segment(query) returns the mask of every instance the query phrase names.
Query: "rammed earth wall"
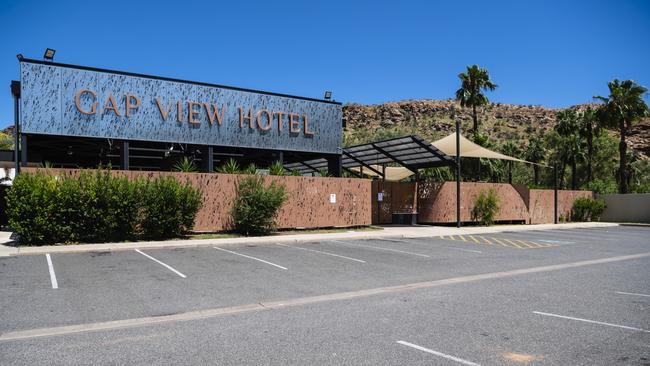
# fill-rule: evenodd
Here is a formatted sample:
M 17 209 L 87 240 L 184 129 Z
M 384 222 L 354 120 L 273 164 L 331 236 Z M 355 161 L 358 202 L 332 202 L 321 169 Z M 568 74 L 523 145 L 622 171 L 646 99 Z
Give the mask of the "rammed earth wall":
M 417 187 L 418 194 L 415 198 L 416 183 L 391 183 L 373 182 L 373 223 L 389 223 L 392 212 L 417 212 L 419 223 L 452 223 L 456 221 L 456 182 L 451 182 L 438 183 L 434 182 L 421 182 Z M 497 221 L 519 221 L 533 224 L 552 223 L 554 219 L 554 190 L 529 189 L 523 186 L 516 186 L 508 184 L 463 182 L 461 186 L 461 221 L 470 223 L 473 203 L 480 192 L 492 189 L 496 190 L 500 203 L 500 211 L 497 217 Z M 593 197 L 593 192 L 587 191 L 559 190 L 558 195 L 558 217 L 563 216 L 568 218 L 574 200 L 579 197 Z M 380 191 L 384 193 L 383 202 L 377 203 L 377 196 Z
M 363 179 L 311 177 L 288 177 L 268 176 L 264 178 L 267 183 L 275 181 L 286 186 L 289 197 L 279 213 L 276 222 L 279 228 L 305 228 L 365 226 L 371 224 L 371 181 Z M 144 178 L 152 178 L 162 175 L 172 176 L 181 181 L 187 181 L 196 187 L 200 188 L 203 194 L 203 205 L 197 216 L 194 231 L 223 231 L 231 228 L 230 212 L 235 194 L 236 182 L 245 175 L 237 175 L 210 173 L 150 172 L 138 171 L 124 171 L 114 170 L 112 174 L 125 176 L 131 179 Z M 58 169 L 54 171 L 62 174 L 77 175 L 79 170 L 72 169 Z M 39 168 L 23 168 L 24 173 L 35 173 Z M 336 194 L 335 203 L 331 202 L 331 194 Z

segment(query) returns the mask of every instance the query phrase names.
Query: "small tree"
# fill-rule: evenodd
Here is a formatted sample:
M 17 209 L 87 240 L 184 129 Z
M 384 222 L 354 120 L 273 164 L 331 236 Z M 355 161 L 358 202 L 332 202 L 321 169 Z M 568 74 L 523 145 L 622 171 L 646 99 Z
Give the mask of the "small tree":
M 275 228 L 275 219 L 279 210 L 286 200 L 287 196 L 284 186 L 273 182 L 269 186 L 265 186 L 263 177 L 255 175 L 243 178 L 237 185 L 237 195 L 234 201 L 231 214 L 233 219 L 234 226 L 236 231 L 246 236 L 253 235 L 264 235 L 272 232 Z
M 472 210 L 472 221 L 478 221 L 481 225 L 488 226 L 493 225 L 496 217 L 500 210 L 499 204 L 499 199 L 495 190 L 493 188 L 486 191 L 481 191 L 474 201 L 474 206 Z

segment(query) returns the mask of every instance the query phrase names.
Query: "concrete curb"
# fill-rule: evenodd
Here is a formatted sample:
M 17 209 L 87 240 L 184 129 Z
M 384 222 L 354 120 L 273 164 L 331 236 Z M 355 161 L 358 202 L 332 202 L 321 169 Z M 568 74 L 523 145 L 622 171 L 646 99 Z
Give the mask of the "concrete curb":
M 315 234 L 302 234 L 278 236 L 254 237 L 246 237 L 214 239 L 178 240 L 120 243 L 108 243 L 26 247 L 14 247 L 0 244 L 0 256 L 34 255 L 49 253 L 70 253 L 116 251 L 140 249 L 187 248 L 206 246 L 225 246 L 243 244 L 270 244 L 281 243 L 285 244 L 331 240 L 392 239 L 432 237 L 446 235 L 483 234 L 509 231 L 554 230 L 582 228 L 610 227 L 619 226 L 615 223 L 607 223 L 594 222 L 590 223 L 584 223 L 525 225 L 502 225 L 490 227 L 468 227 L 458 228 L 452 227 L 430 226 L 386 227 L 381 231 L 355 232 Z

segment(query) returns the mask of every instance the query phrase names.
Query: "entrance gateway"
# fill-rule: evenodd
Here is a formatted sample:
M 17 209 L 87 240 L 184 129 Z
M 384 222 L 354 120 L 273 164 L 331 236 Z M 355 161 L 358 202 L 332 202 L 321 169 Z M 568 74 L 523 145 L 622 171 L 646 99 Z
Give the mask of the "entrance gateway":
M 20 82 L 11 82 L 18 112 L 16 130 L 20 137 L 20 153 L 17 157 L 22 166 L 39 165 L 48 162 L 57 167 L 92 168 L 100 165 L 123 169 L 148 170 L 169 170 L 184 157 L 190 158 L 206 172 L 234 157 L 243 167 L 251 163 L 262 169 L 277 161 L 287 165 L 300 161 L 323 159 L 327 162 L 323 167 L 330 175 L 341 176 L 342 106 L 338 102 L 211 84 L 22 58 L 20 62 Z

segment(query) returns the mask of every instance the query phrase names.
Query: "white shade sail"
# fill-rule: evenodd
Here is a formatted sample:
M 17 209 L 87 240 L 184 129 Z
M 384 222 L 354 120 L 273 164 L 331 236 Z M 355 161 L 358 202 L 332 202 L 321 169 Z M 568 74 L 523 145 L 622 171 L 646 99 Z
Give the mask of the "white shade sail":
M 460 136 L 460 157 L 483 158 L 507 160 L 534 164 L 527 161 L 502 154 L 485 148 L 473 142 L 461 135 Z M 444 153 L 449 156 L 456 156 L 456 134 L 455 132 L 431 144 Z
M 406 168 L 402 167 L 386 167 L 384 180 L 396 182 L 411 176 L 415 173 Z M 364 175 L 372 177 L 381 177 L 381 175 L 369 169 L 361 167 L 351 167 L 350 170 L 361 173 L 362 170 Z M 382 166 L 378 165 L 371 165 L 371 167 L 377 171 L 382 172 Z

